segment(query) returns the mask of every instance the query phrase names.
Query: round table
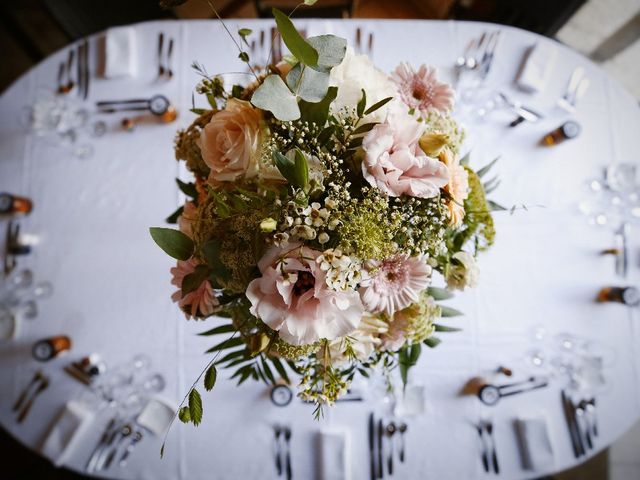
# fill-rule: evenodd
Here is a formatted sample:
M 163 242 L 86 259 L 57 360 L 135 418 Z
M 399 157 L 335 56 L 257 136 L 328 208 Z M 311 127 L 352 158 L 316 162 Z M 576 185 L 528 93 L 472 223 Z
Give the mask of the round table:
M 470 39 L 499 28 L 503 33 L 487 83 L 545 112 L 543 120 L 509 129 L 498 116 L 470 127 L 471 161 L 476 168 L 500 155 L 495 171 L 503 182 L 491 197 L 505 206 L 524 205 L 528 208 L 495 214 L 497 234 L 494 248 L 480 257 L 481 284 L 447 303 L 466 314 L 447 323 L 464 328 L 462 332 L 442 334 L 443 344 L 424 353 L 411 375 L 412 382 L 423 384 L 427 395 L 427 413 L 409 420 L 406 463 L 397 466 L 397 478 L 485 478 L 480 458 L 480 444 L 472 423 L 484 416 L 492 417 L 503 478 L 531 478 L 576 465 L 560 401 L 561 383 L 553 380 L 548 388 L 502 400 L 497 407 L 484 406 L 474 397 L 460 395 L 461 387 L 472 377 L 503 364 L 526 376 L 525 355 L 535 344 L 531 331 L 540 326 L 551 336 L 569 331 L 609 348 L 614 358 L 606 371 L 608 388 L 598 398 L 600 435 L 590 457 L 620 437 L 640 416 L 639 368 L 640 322 L 637 311 L 618 304 L 596 304 L 593 299 L 602 286 L 620 284 L 611 259 L 598 254 L 614 242 L 611 230 L 594 228 L 576 211 L 587 178 L 599 175 L 603 167 L 618 162 L 638 162 L 640 115 L 636 100 L 594 64 L 558 43 L 559 58 L 545 94 L 525 95 L 512 84 L 526 49 L 538 42 L 553 41 L 518 29 L 485 24 L 444 21 L 357 21 L 299 21 L 309 34 L 333 32 L 353 42 L 358 25 L 365 34 L 375 32 L 372 56 L 379 68 L 389 72 L 401 61 L 432 64 L 451 77 L 453 64 Z M 240 70 L 237 54 L 222 27 L 214 21 L 148 22 L 134 26 L 139 69 L 137 77 L 107 80 L 95 77 L 101 35 L 89 38 L 92 78 L 87 106 L 92 110 L 95 101 L 165 94 L 182 112 L 176 124 L 142 125 L 130 133 L 117 128 L 121 116 L 104 116 L 111 130 L 92 142 L 96 154 L 84 161 L 27 133 L 17 120 L 40 87 L 53 88 L 65 51 L 57 52 L 22 77 L 0 97 L 0 190 L 31 197 L 36 208 L 20 222 L 23 231 L 39 237 L 39 245 L 19 263 L 55 286 L 54 296 L 41 302 L 38 319 L 22 322 L 18 338 L 0 345 L 0 424 L 23 443 L 37 451 L 59 409 L 85 389 L 61 370 L 68 361 L 96 351 L 111 365 L 126 361 L 137 353 L 146 353 L 168 381 L 163 396 L 177 404 L 208 360 L 202 354 L 212 343 L 210 338 L 195 336 L 210 324 L 186 320 L 170 298 L 170 259 L 151 242 L 147 227 L 160 225 L 182 200 L 173 179 L 186 173 L 173 157 L 174 130 L 190 123 L 191 91 L 199 78 L 189 65 L 196 59 L 214 73 Z M 310 479 L 317 466 L 316 432 L 331 425 L 349 430 L 353 479 L 369 478 L 367 418 L 379 401 L 338 403 L 320 423 L 312 418 L 312 408 L 295 399 L 286 409 L 273 406 L 264 385 L 247 382 L 237 389 L 224 370 L 214 391 L 204 395 L 205 418 L 200 428 L 175 423 L 168 438 L 164 460 L 159 456 L 160 439 L 142 441 L 125 470 L 115 466 L 100 474 L 116 478 L 181 479 L 277 478 L 273 458 L 273 423 L 289 423 L 292 428 L 293 477 Z M 579 138 L 550 149 L 537 145 L 541 137 L 570 117 L 553 108 L 575 66 L 583 65 L 592 84 L 573 116 L 584 128 Z M 512 420 L 542 413 L 546 416 L 555 457 L 545 471 L 529 472 L 521 467 Z M 23 425 L 17 423 L 10 407 L 37 367 L 43 367 L 53 381 Z M 36 339 L 66 333 L 74 339 L 71 353 L 46 364 L 36 364 L 29 350 Z M 156 42 L 159 31 L 175 39 L 174 79 L 157 81 Z M 109 416 L 104 411 L 66 465 L 81 472 Z M 231 32 L 243 27 L 269 30 L 270 21 L 228 21 Z M 640 279 L 637 259 L 632 257 L 627 285 Z

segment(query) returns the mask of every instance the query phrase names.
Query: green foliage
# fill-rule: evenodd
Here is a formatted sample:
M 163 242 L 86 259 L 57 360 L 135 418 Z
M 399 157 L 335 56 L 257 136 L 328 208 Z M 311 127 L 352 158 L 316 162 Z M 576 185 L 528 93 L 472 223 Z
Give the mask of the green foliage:
M 304 100 L 299 101 L 299 107 L 301 111 L 301 120 L 321 127 L 326 124 L 329 113 L 330 106 L 337 96 L 338 91 L 337 87 L 329 87 L 326 92 L 326 94 L 322 100 L 315 103 L 311 103 Z M 322 143 L 327 140 L 319 137 L 323 135 L 323 133 L 321 133 L 317 140 Z M 330 136 L 334 127 L 326 127 L 332 129 L 331 131 L 324 134 Z
M 189 394 L 188 406 L 189 408 L 189 416 L 192 423 L 197 426 L 201 423 L 203 414 L 202 400 L 200 395 L 196 388 L 192 388 Z
M 217 370 L 215 364 L 211 364 L 208 368 L 205 374 L 204 379 L 204 386 L 207 391 L 211 391 L 215 385 L 217 377 Z
M 421 344 L 419 343 L 409 345 L 405 344 L 398 353 L 398 359 L 401 378 L 404 386 L 406 386 L 408 378 L 408 373 L 411 368 L 416 365 L 421 353 Z
M 313 67 L 318 64 L 318 53 L 300 34 L 290 19 L 281 11 L 273 7 L 272 12 L 276 22 L 277 27 L 285 44 L 292 54 L 303 64 Z
M 437 301 L 447 300 L 448 299 L 453 298 L 454 294 L 448 290 L 443 288 L 433 287 L 428 287 L 427 294 L 432 297 Z
M 178 219 L 182 214 L 184 210 L 184 206 L 180 206 L 179 208 L 168 217 L 167 217 L 165 221 L 170 224 L 176 224 L 178 220 Z
M 294 160 L 292 161 L 286 156 L 277 151 L 273 153 L 274 162 L 279 171 L 288 182 L 294 186 L 304 190 L 308 187 L 309 173 L 308 164 L 305 157 L 299 149 L 295 148 L 294 151 Z
M 434 348 L 438 346 L 441 342 L 439 338 L 432 336 L 423 341 L 423 344 L 430 348 Z
M 189 407 L 185 406 L 181 408 L 180 409 L 178 415 L 179 420 L 183 423 L 190 423 L 191 421 L 191 417 Z
M 150 232 L 151 236 L 158 246 L 166 253 L 173 258 L 180 260 L 187 260 L 192 256 L 194 248 L 194 243 L 188 236 L 177 230 L 158 227 L 150 227 Z
M 451 307 L 440 305 L 441 311 L 441 316 L 444 317 L 449 317 L 460 316 L 464 314 L 460 311 Z
M 458 332 L 462 330 L 460 328 L 450 327 L 438 324 L 434 324 L 435 330 L 437 332 Z
M 300 118 L 300 109 L 299 109 L 296 96 L 293 94 L 279 75 L 272 74 L 266 77 L 261 84 L 252 95 L 251 102 L 255 107 L 271 112 L 277 119 L 284 121 L 291 121 Z
M 182 297 L 198 289 L 202 284 L 209 276 L 211 271 L 206 265 L 197 265 L 195 268 L 193 273 L 187 275 L 183 278 L 182 287 Z

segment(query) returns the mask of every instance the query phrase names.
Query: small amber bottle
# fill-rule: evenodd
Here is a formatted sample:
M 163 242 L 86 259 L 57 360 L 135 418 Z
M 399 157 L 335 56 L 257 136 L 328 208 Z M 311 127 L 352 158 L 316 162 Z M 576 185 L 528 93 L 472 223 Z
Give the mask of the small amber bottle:
M 70 350 L 72 344 L 71 337 L 60 335 L 40 340 L 33 345 L 32 352 L 34 358 L 39 361 L 47 361 L 57 356 L 63 352 Z
M 0 191 L 0 214 L 28 214 L 32 211 L 33 205 L 31 200 L 25 197 L 21 197 Z
M 597 298 L 598 302 L 612 302 L 621 303 L 630 306 L 635 306 L 640 305 L 640 290 L 634 287 L 606 287 L 601 289 Z
M 581 130 L 580 126 L 577 122 L 573 121 L 567 121 L 562 125 L 544 136 L 542 142 L 544 145 L 551 146 L 558 144 L 566 140 L 571 139 L 576 137 L 580 134 Z

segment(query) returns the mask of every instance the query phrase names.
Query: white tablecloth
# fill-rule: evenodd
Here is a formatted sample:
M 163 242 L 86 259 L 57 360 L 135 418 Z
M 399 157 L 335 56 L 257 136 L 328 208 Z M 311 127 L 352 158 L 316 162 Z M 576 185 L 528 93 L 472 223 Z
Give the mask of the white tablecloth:
M 116 118 L 107 118 L 114 130 L 94 142 L 95 156 L 83 162 L 26 134 L 17 119 L 40 87 L 54 86 L 58 64 L 66 58 L 66 51 L 57 52 L 23 77 L 0 97 L 0 190 L 30 196 L 36 205 L 32 214 L 21 222 L 23 230 L 41 238 L 35 252 L 21 263 L 55 285 L 55 295 L 42 303 L 39 318 L 24 324 L 17 340 L 0 346 L 0 424 L 24 444 L 37 450 L 53 418 L 68 399 L 78 395 L 83 387 L 61 372 L 62 364 L 72 357 L 98 351 L 111 365 L 127 360 L 136 353 L 146 352 L 168 380 L 164 395 L 178 403 L 208 359 L 201 353 L 210 346 L 210 339 L 194 336 L 208 324 L 185 320 L 170 299 L 169 270 L 173 263 L 150 239 L 147 227 L 160 225 L 181 199 L 173 179 L 182 171 L 173 158 L 172 144 L 175 129 L 190 122 L 191 91 L 198 78 L 189 66 L 196 59 L 211 73 L 241 70 L 236 51 L 219 23 L 201 22 L 152 22 L 135 26 L 140 70 L 137 79 L 92 80 L 90 101 L 165 94 L 181 108 L 177 124 L 139 127 L 133 134 L 118 130 Z M 424 353 L 411 378 L 427 387 L 429 412 L 409 423 L 407 462 L 397 467 L 396 478 L 483 478 L 477 434 L 471 424 L 482 415 L 493 416 L 503 479 L 533 476 L 521 469 L 512 422 L 518 416 L 539 412 L 547 414 L 556 457 L 547 474 L 576 464 L 560 405 L 559 385 L 503 401 L 496 408 L 483 407 L 477 399 L 457 395 L 463 383 L 481 371 L 504 363 L 518 369 L 531 343 L 531 328 L 542 324 L 549 332 L 575 332 L 615 349 L 615 365 L 607 371 L 611 387 L 599 399 L 600 437 L 597 450 L 607 447 L 640 416 L 638 384 L 640 329 L 638 312 L 616 304 L 598 305 L 592 300 L 601 286 L 619 283 L 611 259 L 598 256 L 599 249 L 610 247 L 614 236 L 608 230 L 595 230 L 575 211 L 585 180 L 613 162 L 637 162 L 640 149 L 640 111 L 633 97 L 586 59 L 562 45 L 554 78 L 545 94 L 525 101 L 547 112 L 563 91 L 573 68 L 583 64 L 592 83 L 575 116 L 584 128 L 580 138 L 551 149 L 537 146 L 540 137 L 569 117 L 555 112 L 540 122 L 510 129 L 494 118 L 470 132 L 473 166 L 481 166 L 500 154 L 496 170 L 503 182 L 492 198 L 505 205 L 526 204 L 530 209 L 495 215 L 498 233 L 494 249 L 480 257 L 481 286 L 457 296 L 450 304 L 467 314 L 448 323 L 464 328 L 462 333 L 442 334 L 444 343 Z M 316 468 L 315 434 L 322 426 L 312 419 L 312 408 L 297 401 L 283 409 L 271 405 L 264 385 L 247 383 L 237 389 L 222 371 L 215 391 L 204 395 L 205 419 L 199 429 L 177 423 L 169 436 L 164 460 L 159 457 L 159 441 L 142 441 L 126 469 L 112 468 L 106 475 L 121 478 L 168 479 L 206 479 L 275 478 L 271 424 L 288 421 L 293 429 L 292 450 L 294 478 L 311 478 Z M 353 41 L 356 24 L 375 32 L 374 61 L 388 72 L 400 61 L 434 64 L 450 75 L 452 63 L 470 39 L 495 26 L 473 23 L 421 21 L 310 22 L 308 30 L 332 31 Z M 66 333 L 74 338 L 73 354 L 44 366 L 54 381 L 23 425 L 16 424 L 10 407 L 35 368 L 29 349 L 36 339 Z M 351 429 L 354 479 L 368 478 L 367 416 L 374 406 L 350 401 L 329 411 L 324 423 Z M 514 28 L 500 27 L 504 32 L 488 82 L 521 97 L 512 86 L 525 48 L 548 40 Z M 156 81 L 156 39 L 159 31 L 176 38 L 175 76 L 172 82 Z M 68 465 L 81 471 L 101 429 L 97 427 Z M 268 21 L 229 22 L 230 30 L 267 28 Z M 631 280 L 638 281 L 638 260 L 632 257 Z M 97 38 L 91 38 L 92 66 L 95 70 Z

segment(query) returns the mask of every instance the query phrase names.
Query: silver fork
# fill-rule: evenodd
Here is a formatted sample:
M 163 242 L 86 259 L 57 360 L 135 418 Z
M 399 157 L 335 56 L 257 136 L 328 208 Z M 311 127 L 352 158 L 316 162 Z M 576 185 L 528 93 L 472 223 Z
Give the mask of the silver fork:
M 571 75 L 564 95 L 557 101 L 557 105 L 570 113 L 574 113 L 577 102 L 586 92 L 589 86 L 590 82 L 589 78 L 587 77 L 583 67 L 576 67 L 573 71 Z

